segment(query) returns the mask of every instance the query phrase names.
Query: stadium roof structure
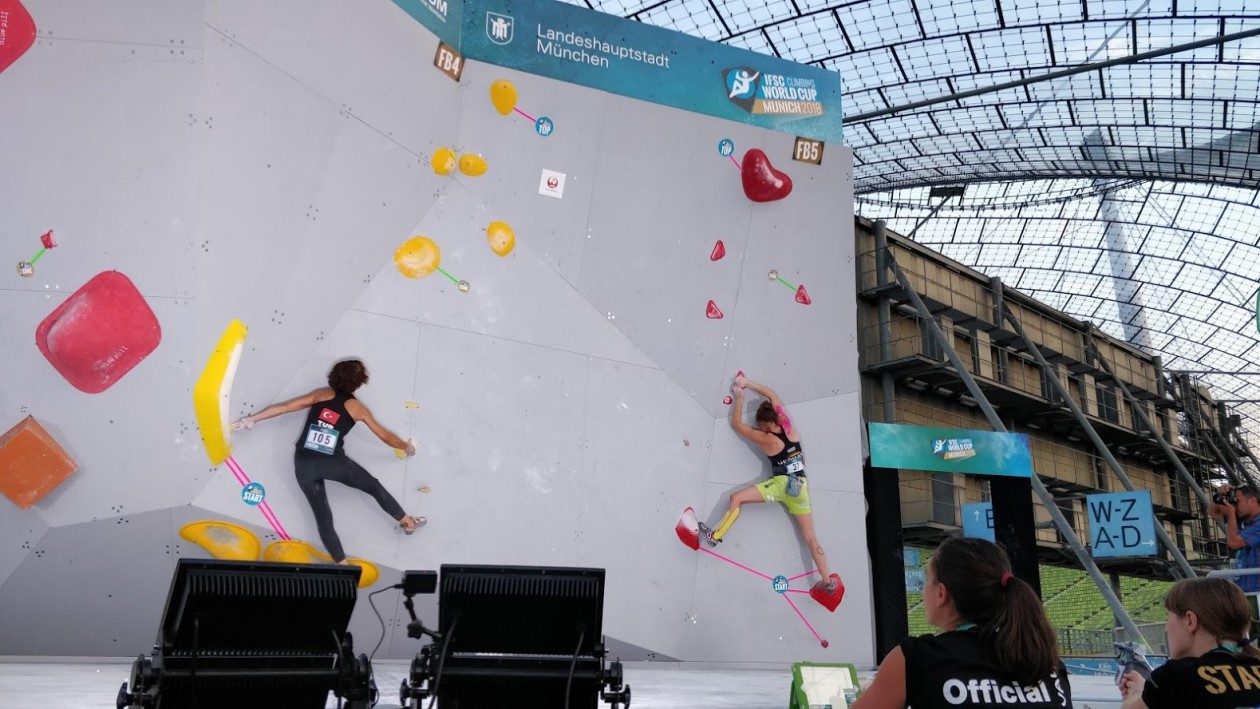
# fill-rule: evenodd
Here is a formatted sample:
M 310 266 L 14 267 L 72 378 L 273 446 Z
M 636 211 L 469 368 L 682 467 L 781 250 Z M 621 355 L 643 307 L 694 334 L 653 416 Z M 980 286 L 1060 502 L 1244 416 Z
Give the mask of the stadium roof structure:
M 963 197 L 952 200 L 914 232 L 914 239 L 1109 333 L 1162 356 L 1168 369 L 1211 370 L 1201 380 L 1253 421 L 1249 433 L 1260 433 L 1260 399 L 1260 345 L 1254 305 L 1260 281 L 1260 35 L 1216 43 L 1221 36 L 1260 31 L 1260 2 L 1239 0 L 566 0 L 575 4 L 841 73 L 847 142 L 855 152 L 855 186 L 860 214 L 907 234 L 942 201 L 930 195 L 931 185 L 967 185 Z M 1086 65 L 1110 66 L 902 110 L 894 109 L 1004 84 L 1018 84 Z M 1197 42 L 1205 46 L 1130 62 L 1128 58 Z

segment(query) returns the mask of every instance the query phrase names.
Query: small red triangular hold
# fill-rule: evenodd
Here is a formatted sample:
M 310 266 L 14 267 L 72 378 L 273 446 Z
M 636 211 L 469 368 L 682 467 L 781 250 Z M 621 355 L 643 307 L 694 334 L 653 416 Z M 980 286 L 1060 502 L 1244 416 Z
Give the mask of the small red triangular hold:
M 806 305 L 810 305 L 812 301 L 803 284 L 797 288 L 795 298 L 796 302 Z
M 41 242 L 44 248 L 51 249 L 56 247 L 56 243 L 54 237 L 54 232 L 50 229 L 39 238 L 41 238 Z
M 706 313 L 706 317 L 710 319 L 721 319 L 725 316 L 718 307 L 713 300 L 709 300 L 707 304 Z
M 827 594 L 823 581 L 817 582 L 811 589 L 810 594 L 813 599 L 829 611 L 833 613 L 842 601 L 845 593 L 845 587 L 837 573 L 831 573 L 830 578 L 836 582 L 836 589 L 834 593 Z
M 737 370 L 736 377 L 745 377 L 745 373 L 741 370 Z
M 710 257 L 710 261 L 717 261 L 723 258 L 726 254 L 726 250 L 723 241 L 719 239 L 716 242 L 712 250 Z

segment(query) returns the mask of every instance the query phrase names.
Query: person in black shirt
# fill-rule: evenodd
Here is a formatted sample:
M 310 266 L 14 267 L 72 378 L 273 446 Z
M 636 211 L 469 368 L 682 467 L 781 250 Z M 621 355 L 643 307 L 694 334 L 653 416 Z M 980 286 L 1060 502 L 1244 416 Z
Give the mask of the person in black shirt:
M 1170 661 L 1153 671 L 1148 681 L 1135 671 L 1124 674 L 1120 685 L 1124 709 L 1180 709 L 1187 706 L 1196 709 L 1233 709 L 1260 705 L 1260 653 L 1249 634 L 1252 619 L 1246 597 L 1236 585 L 1227 579 L 1207 577 L 1181 580 L 1171 588 L 1165 598 L 1167 614 L 1166 632 Z
M 1014 577 L 1005 551 L 989 541 L 970 538 L 949 538 L 940 545 L 927 565 L 923 601 L 928 622 L 945 632 L 907 639 L 884 658 L 870 687 L 858 699 L 852 709 L 949 709 L 953 707 L 1019 707 L 1023 709 L 1063 709 L 1073 707 L 1067 672 L 1058 656 L 1057 639 L 1038 596 L 1030 585 Z
M 334 526 L 324 481 L 331 480 L 368 493 L 410 535 L 427 520 L 406 514 L 396 500 L 377 479 L 344 453 L 344 437 L 357 422 L 361 421 L 386 444 L 413 457 L 416 448 L 376 421 L 369 409 L 355 398 L 353 392 L 368 382 L 368 374 L 362 362 L 355 358 L 335 363 L 328 376 L 329 386 L 281 403 L 271 405 L 234 423 L 232 428 L 250 430 L 255 422 L 308 408 L 306 420 L 296 444 L 294 459 L 296 478 L 313 511 L 321 540 L 335 563 L 346 563 L 346 556 Z

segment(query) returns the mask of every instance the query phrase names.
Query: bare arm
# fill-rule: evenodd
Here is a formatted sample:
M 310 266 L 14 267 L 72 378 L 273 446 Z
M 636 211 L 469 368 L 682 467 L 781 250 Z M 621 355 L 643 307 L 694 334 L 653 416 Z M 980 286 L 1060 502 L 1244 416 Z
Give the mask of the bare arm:
M 903 709 L 906 705 L 906 669 L 904 655 L 900 647 L 895 647 L 883 660 L 872 683 L 862 694 L 855 703 L 851 705 L 852 709 Z
M 321 388 L 304 395 L 282 402 L 270 405 L 258 412 L 244 417 L 233 425 L 234 429 L 251 428 L 254 423 L 274 417 L 308 408 L 319 402 L 332 398 L 333 394 L 332 390 L 328 388 Z
M 769 434 L 749 426 L 742 420 L 744 401 L 744 393 L 742 388 L 735 386 L 733 390 L 733 399 L 731 417 L 731 426 L 737 433 L 746 439 L 764 448 L 772 442 L 778 440 Z
M 770 402 L 779 420 L 780 425 L 786 433 L 791 434 L 793 427 L 787 411 L 783 403 L 774 390 L 767 386 L 747 379 L 746 377 L 742 378 L 737 377 L 736 383 L 747 387 L 764 397 Z
M 355 420 L 364 423 L 383 442 L 392 448 L 407 451 L 409 455 L 414 454 L 414 447 L 378 422 L 367 407 L 357 400 L 347 400 L 347 411 L 353 416 Z
M 783 406 L 782 402 L 779 398 L 774 390 L 768 386 L 752 381 L 744 377 L 743 383 L 746 387 L 751 389 L 771 402 L 772 406 L 779 408 Z

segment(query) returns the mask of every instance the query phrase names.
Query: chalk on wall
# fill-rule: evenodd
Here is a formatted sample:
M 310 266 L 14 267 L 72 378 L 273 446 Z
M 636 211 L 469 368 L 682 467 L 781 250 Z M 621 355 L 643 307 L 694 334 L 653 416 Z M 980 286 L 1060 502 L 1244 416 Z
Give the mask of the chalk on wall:
M 151 308 L 129 278 L 117 271 L 107 271 L 94 276 L 44 319 L 36 329 L 36 343 L 50 364 L 75 388 L 87 393 L 99 393 L 109 388 L 156 349 L 161 339 L 161 327 Z
M 47 495 L 77 470 L 77 464 L 41 425 L 32 416 L 28 416 L 0 437 L 0 491 L 20 508 L 27 509 Z

